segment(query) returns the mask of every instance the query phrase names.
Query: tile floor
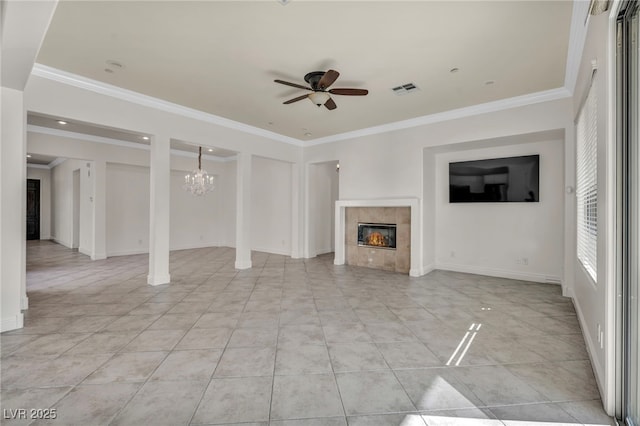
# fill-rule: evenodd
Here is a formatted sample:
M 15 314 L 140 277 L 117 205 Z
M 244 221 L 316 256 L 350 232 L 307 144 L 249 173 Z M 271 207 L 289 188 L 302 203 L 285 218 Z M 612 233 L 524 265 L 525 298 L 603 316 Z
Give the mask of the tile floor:
M 50 242 L 28 242 L 27 273 L 30 308 L 25 314 L 25 328 L 1 334 L 3 425 L 31 424 L 29 419 L 7 419 L 15 409 L 56 409 L 57 419 L 33 424 L 84 425 L 196 425 L 229 424 L 286 426 L 357 425 L 551 425 L 611 424 L 602 410 L 599 394 L 572 303 L 561 296 L 557 286 L 438 271 L 421 278 L 348 266 L 334 267 L 330 255 L 308 260 L 294 260 L 282 256 L 254 253 L 252 270 L 235 271 L 233 249 L 215 248 L 171 252 L 172 284 L 155 287 L 146 285 L 147 255 L 127 256 L 92 262 L 84 256 Z

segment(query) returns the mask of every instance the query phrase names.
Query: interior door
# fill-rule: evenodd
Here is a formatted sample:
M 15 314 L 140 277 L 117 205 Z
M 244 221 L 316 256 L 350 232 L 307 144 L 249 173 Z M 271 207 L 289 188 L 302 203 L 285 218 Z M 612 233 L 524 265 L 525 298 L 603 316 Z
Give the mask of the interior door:
M 35 179 L 27 179 L 26 206 L 26 240 L 40 240 L 40 181 Z

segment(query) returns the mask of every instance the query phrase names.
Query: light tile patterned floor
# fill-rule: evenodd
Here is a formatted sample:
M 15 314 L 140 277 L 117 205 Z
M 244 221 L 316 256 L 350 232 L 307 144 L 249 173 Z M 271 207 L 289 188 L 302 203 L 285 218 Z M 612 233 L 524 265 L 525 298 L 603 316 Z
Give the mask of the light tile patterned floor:
M 62 425 L 143 425 L 230 424 L 288 426 L 389 425 L 468 425 L 611 424 L 601 407 L 598 391 L 572 304 L 556 286 L 438 271 L 420 278 L 360 268 L 333 265 L 330 255 L 306 261 L 254 252 L 252 270 L 235 271 L 233 249 L 215 248 L 171 252 L 172 284 L 155 287 L 146 285 L 147 255 L 127 256 L 92 262 L 84 256 L 50 242 L 28 242 L 28 283 L 30 303 L 23 329 L 2 334 L 2 406 L 5 417 L 15 409 L 56 409 L 57 418 L 48 423 Z M 2 425 L 30 424 L 30 420 L 3 419 Z

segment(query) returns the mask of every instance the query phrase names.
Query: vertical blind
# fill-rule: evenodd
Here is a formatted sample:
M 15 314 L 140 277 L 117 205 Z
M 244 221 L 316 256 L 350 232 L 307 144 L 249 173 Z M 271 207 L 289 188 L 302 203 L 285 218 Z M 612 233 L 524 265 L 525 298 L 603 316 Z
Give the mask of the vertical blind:
M 580 111 L 576 125 L 577 171 L 577 184 L 576 188 L 577 204 L 577 257 L 594 281 L 597 282 L 597 236 L 598 232 L 597 223 L 597 109 L 596 83 L 594 79 L 584 104 Z

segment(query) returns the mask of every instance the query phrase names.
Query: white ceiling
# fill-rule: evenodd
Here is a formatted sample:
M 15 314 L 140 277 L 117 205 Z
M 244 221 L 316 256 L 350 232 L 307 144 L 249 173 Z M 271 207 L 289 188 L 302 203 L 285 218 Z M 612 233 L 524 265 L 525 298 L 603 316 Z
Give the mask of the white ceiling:
M 299 139 L 313 139 L 564 86 L 572 1 L 315 1 L 293 0 L 285 7 L 275 0 L 252 1 L 60 1 L 38 57 L 38 63 Z M 333 111 L 316 107 L 306 100 L 285 106 L 282 102 L 306 92 L 272 82 L 277 78 L 301 84 L 307 71 L 335 69 L 342 74 L 332 87 L 368 88 L 368 97 L 333 96 L 338 108 Z M 395 95 L 390 88 L 412 82 L 421 90 L 402 96 Z M 106 61 L 120 62 L 123 68 L 111 66 Z

